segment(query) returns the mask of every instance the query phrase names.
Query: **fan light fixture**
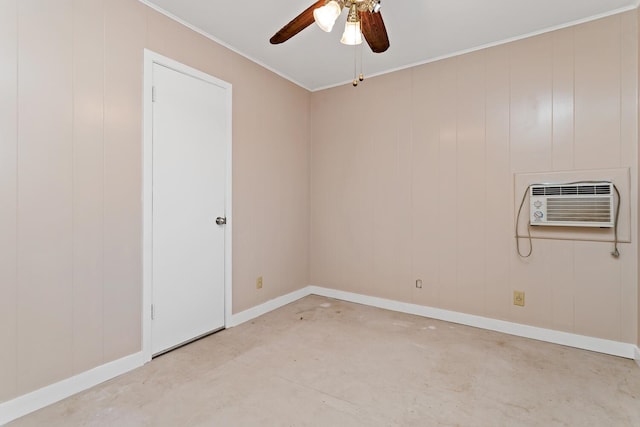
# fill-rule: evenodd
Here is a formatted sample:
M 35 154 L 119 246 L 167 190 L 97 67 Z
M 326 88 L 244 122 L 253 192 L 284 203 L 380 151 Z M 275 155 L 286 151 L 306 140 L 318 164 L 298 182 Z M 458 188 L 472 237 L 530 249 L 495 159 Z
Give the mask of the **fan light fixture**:
M 345 29 L 341 39 L 341 43 L 347 45 L 357 45 L 361 44 L 363 40 L 362 37 L 360 22 L 346 22 Z
M 318 8 L 313 11 L 313 16 L 316 23 L 324 32 L 331 32 L 334 25 L 341 12 L 343 7 L 348 7 L 349 13 L 345 29 L 341 42 L 344 44 L 353 45 L 362 43 L 362 36 L 359 13 L 366 11 L 373 13 L 379 13 L 381 6 L 381 0 L 328 0 L 323 6 Z
M 342 7 L 336 0 L 331 0 L 323 6 L 313 11 L 313 15 L 316 23 L 323 31 L 327 32 L 331 32 L 336 20 L 341 13 Z
M 362 39 L 361 26 L 360 21 L 358 17 L 357 8 L 354 3 L 350 8 L 349 13 L 342 38 L 341 39 L 341 43 L 347 45 L 358 45 L 362 43 Z

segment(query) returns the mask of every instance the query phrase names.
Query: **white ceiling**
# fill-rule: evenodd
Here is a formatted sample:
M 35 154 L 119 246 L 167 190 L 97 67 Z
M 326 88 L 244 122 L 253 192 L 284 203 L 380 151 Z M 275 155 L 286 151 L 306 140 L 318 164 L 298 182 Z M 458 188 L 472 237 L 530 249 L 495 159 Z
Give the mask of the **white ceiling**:
M 375 54 L 363 43 L 363 60 L 365 77 L 375 75 L 490 45 L 510 40 L 637 7 L 639 0 L 382 0 L 382 13 L 390 39 L 390 48 L 382 54 Z M 316 90 L 350 82 L 353 77 L 354 47 L 341 45 L 339 41 L 346 18 L 346 9 L 337 21 L 332 33 L 325 33 L 314 24 L 283 44 L 271 45 L 268 40 L 278 30 L 314 2 L 314 0 L 256 0 L 245 2 L 214 0 L 141 0 L 146 4 L 158 9 L 309 90 Z

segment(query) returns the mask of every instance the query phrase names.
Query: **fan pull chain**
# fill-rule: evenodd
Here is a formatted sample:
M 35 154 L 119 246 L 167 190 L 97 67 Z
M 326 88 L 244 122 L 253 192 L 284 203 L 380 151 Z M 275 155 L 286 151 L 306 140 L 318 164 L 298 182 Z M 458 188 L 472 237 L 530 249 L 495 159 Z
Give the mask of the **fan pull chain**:
M 362 44 L 358 45 L 354 45 L 354 78 L 352 84 L 355 88 L 358 84 L 358 82 L 362 82 L 364 79 L 363 71 L 362 48 Z M 358 57 L 359 56 L 360 71 L 359 75 L 357 72 L 358 66 Z
M 356 77 L 357 73 L 357 45 L 354 45 L 354 78 L 352 83 L 355 88 L 358 84 L 358 81 Z
M 361 83 L 364 79 L 363 70 L 363 49 L 362 45 L 363 45 L 362 43 L 359 47 L 360 59 L 360 73 L 358 78 Z

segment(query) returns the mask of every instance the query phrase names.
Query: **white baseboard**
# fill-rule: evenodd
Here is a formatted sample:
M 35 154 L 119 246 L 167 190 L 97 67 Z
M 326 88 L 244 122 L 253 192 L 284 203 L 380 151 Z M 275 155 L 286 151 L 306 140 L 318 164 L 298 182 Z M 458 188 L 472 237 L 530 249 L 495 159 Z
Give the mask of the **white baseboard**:
M 231 323 L 225 326 L 229 327 L 236 326 L 253 319 L 304 297 L 310 295 L 309 287 L 305 287 L 288 294 L 275 298 L 257 306 L 255 306 L 239 313 L 231 315 Z
M 144 364 L 143 352 L 139 352 L 97 367 L 50 385 L 44 387 L 6 402 L 0 403 L 0 426 L 18 418 L 94 386 L 141 366 Z
M 640 349 L 633 344 L 619 342 L 558 331 L 430 307 L 315 286 L 308 286 L 274 299 L 231 316 L 231 327 L 239 325 L 309 295 L 313 294 L 371 306 L 465 325 L 587 350 L 633 359 L 640 365 Z M 0 425 L 4 424 L 141 366 L 145 363 L 143 351 L 103 365 L 6 402 L 0 403 Z
M 0 403 L 0 426 L 56 402 L 141 366 L 146 362 L 143 351 L 100 366 L 8 401 Z M 283 306 L 306 296 L 310 294 L 308 286 L 298 290 L 274 299 L 231 316 L 231 323 L 226 327 L 232 327 L 253 319 Z
M 622 357 L 634 360 L 634 350 L 638 348 L 633 344 L 625 343 L 580 335 L 489 318 L 441 309 L 374 297 L 315 286 L 309 286 L 310 293 L 380 308 L 442 320 L 523 337 Z
M 603 353 L 635 360 L 640 365 L 640 350 L 633 344 L 592 337 L 521 324 L 453 311 L 391 300 L 316 286 L 308 286 L 233 315 L 230 327 L 239 325 L 306 296 L 313 294 L 371 306 L 465 325 L 527 338 Z

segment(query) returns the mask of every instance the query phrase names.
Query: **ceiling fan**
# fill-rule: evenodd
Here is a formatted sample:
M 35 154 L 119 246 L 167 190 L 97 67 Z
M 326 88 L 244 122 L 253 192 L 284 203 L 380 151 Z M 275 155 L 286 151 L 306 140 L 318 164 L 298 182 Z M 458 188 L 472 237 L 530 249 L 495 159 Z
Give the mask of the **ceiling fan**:
M 390 45 L 386 29 L 380 11 L 380 0 L 319 0 L 305 10 L 282 28 L 270 40 L 270 44 L 280 44 L 291 38 L 310 25 L 315 21 L 323 31 L 330 32 L 343 8 L 347 8 L 349 11 L 345 28 L 341 43 L 351 45 L 361 44 L 363 36 L 373 52 L 381 53 L 387 50 Z

